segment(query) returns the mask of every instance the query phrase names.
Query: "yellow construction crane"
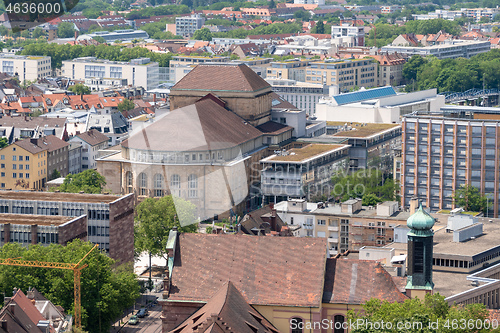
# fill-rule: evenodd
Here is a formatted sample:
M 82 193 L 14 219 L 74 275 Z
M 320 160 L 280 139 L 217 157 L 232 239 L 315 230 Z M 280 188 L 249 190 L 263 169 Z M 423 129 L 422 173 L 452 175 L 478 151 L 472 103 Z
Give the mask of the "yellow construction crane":
M 81 295 L 80 290 L 81 286 L 80 281 L 82 268 L 83 269 L 89 265 L 85 264 L 82 265 L 83 260 L 87 258 L 87 257 L 92 251 L 98 247 L 98 244 L 94 244 L 96 245 L 76 264 L 70 263 L 46 262 L 36 261 L 31 261 L 14 258 L 0 259 L 0 265 L 19 266 L 31 267 L 50 268 L 73 270 L 74 274 L 74 302 L 75 322 L 75 326 L 79 328 L 81 327 Z

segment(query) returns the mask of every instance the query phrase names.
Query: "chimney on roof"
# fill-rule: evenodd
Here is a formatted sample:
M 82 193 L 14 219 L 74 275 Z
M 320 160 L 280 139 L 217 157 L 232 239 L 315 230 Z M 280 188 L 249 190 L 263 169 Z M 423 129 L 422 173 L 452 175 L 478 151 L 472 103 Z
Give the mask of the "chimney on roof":
M 416 197 L 412 197 L 410 201 L 410 215 L 413 215 L 415 213 L 419 206 L 419 199 Z

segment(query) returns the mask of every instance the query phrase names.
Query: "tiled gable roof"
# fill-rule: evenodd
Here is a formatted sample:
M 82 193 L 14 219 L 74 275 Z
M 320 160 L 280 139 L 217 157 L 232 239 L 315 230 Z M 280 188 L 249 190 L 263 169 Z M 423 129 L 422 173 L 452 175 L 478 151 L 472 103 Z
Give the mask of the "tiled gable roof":
M 170 294 L 169 300 L 190 301 L 208 301 L 226 282 L 231 281 L 249 304 L 318 307 L 321 303 L 325 270 L 326 250 L 326 238 L 266 237 L 257 237 L 246 235 L 220 235 L 187 233 L 179 235 L 172 272 Z
M 408 298 L 401 293 L 390 275 L 382 266 L 379 262 L 367 260 L 341 259 L 328 258 L 326 265 L 326 271 L 324 284 L 323 303 L 352 304 L 362 304 L 372 298 L 376 298 L 382 300 L 386 300 L 390 302 L 403 302 Z
M 37 154 L 44 151 L 48 150 L 48 146 L 42 146 L 38 145 L 38 143 L 37 139 L 26 139 L 18 141 L 17 141 L 13 143 L 14 145 L 19 146 L 19 147 L 24 149 L 32 154 Z
M 256 328 L 258 332 L 267 333 L 278 333 L 277 329 L 257 311 L 246 302 L 244 298 L 235 286 L 229 281 L 223 285 L 207 303 L 200 309 L 169 333 L 191 333 L 196 331 L 211 332 L 226 332 L 226 327 L 231 327 L 231 332 L 246 333 L 254 333 Z M 203 330 L 206 326 L 210 329 Z
M 227 91 L 258 91 L 271 87 L 268 83 L 246 65 L 242 64 L 236 65 L 225 64 L 221 65 L 198 65 L 171 88 L 171 91 L 180 90 Z
M 105 135 L 94 129 L 90 129 L 89 131 L 79 134 L 76 136 L 87 143 L 92 146 L 95 146 L 101 143 L 109 140 L 109 138 Z

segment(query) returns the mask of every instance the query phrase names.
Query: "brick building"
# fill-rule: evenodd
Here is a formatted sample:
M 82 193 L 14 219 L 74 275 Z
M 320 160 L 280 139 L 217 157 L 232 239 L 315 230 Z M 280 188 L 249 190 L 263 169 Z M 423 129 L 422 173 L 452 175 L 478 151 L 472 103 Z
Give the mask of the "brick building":
M 171 270 L 161 299 L 163 332 L 193 332 L 185 329 L 184 325 L 192 326 L 194 320 L 200 324 L 207 319 L 198 311 L 198 317 L 190 317 L 205 305 L 208 315 L 219 312 L 213 307 L 212 298 L 226 294 L 222 291 L 230 283 L 240 292 L 244 300 L 251 308 L 245 306 L 243 300 L 237 303 L 239 309 L 246 309 L 256 313 L 262 324 L 269 322 L 278 332 L 292 332 L 290 325 L 292 321 L 305 323 L 331 320 L 340 325 L 346 324 L 347 310 L 361 310 L 364 303 L 372 298 L 394 302 L 404 302 L 407 298 L 396 286 L 392 278 L 379 262 L 363 260 L 327 258 L 326 248 L 326 240 L 321 238 L 273 237 L 251 237 L 244 235 L 179 234 L 175 231 L 171 231 L 167 248 Z M 242 323 L 235 322 L 241 317 L 231 317 L 236 332 L 248 332 L 239 328 Z M 204 260 L 199 260 L 202 252 Z M 257 331 L 267 332 L 263 328 Z M 266 327 L 273 332 L 272 327 Z
M 257 126 L 270 120 L 270 114 L 272 106 L 272 87 L 247 66 L 243 64 L 219 64 L 215 65 L 199 65 L 191 71 L 174 86 L 172 88 L 169 96 L 171 111 L 194 103 L 204 96 L 210 93 L 215 95 L 226 103 L 226 107 L 247 121 L 253 126 Z
M 133 230 L 134 198 L 132 194 L 123 196 L 92 194 L 57 193 L 47 192 L 40 193 L 28 192 L 0 191 L 0 220 L 11 214 L 46 215 L 60 217 L 71 217 L 87 215 L 86 224 L 87 239 L 94 243 L 99 244 L 100 249 L 107 252 L 111 258 L 121 262 L 129 262 L 133 260 L 133 251 L 134 237 Z M 71 235 L 64 234 L 64 236 L 57 236 L 62 240 L 69 240 Z M 77 235 L 83 233 L 78 231 Z M 38 228 L 42 228 L 41 224 Z

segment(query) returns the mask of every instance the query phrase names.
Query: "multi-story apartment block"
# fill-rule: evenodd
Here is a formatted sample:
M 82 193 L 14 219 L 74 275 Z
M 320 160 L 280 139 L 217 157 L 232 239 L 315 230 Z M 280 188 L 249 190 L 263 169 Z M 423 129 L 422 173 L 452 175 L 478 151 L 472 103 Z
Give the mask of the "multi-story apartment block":
M 195 31 L 201 29 L 205 21 L 205 18 L 198 14 L 193 15 L 181 17 L 176 17 L 175 24 L 176 34 L 185 37 L 192 37 Z
M 384 202 L 375 207 L 362 206 L 361 199 L 351 199 L 339 204 L 323 203 L 310 203 L 302 199 L 293 199 L 280 202 L 274 205 L 279 217 L 290 226 L 300 226 L 298 237 L 320 237 L 327 238 L 330 255 L 334 255 L 349 250 L 357 251 L 364 246 L 381 246 L 393 242 L 394 236 L 394 228 L 398 226 L 406 226 L 406 219 L 411 215 L 407 212 L 400 212 L 397 201 Z
M 290 60 L 292 61 L 276 62 L 272 62 L 270 68 L 267 69 L 267 73 L 266 78 L 271 79 L 286 79 L 300 81 L 305 81 L 305 76 L 307 65 L 308 67 L 311 61 L 305 60 Z
M 27 80 L 32 81 L 51 76 L 51 57 L 47 56 L 32 56 L 16 55 L 8 53 L 0 53 L 1 68 L 1 72 L 6 73 L 12 76 L 17 76 L 22 84 Z
M 18 243 L 26 247 L 35 244 L 45 245 L 54 244 L 60 244 L 65 245 L 72 240 L 77 239 L 87 240 L 87 216 L 83 215 L 74 217 L 64 216 L 51 216 L 37 215 L 15 214 L 0 214 L 1 219 L 0 226 L 0 246 L 10 243 Z M 9 208 L 3 205 L 1 210 Z
M 294 0 L 294 4 L 318 4 L 316 5 L 321 6 L 325 4 L 325 0 Z
M 63 61 L 62 68 L 62 75 L 75 80 L 85 80 L 90 78 L 105 79 L 126 79 L 128 85 L 137 86 L 141 86 L 148 90 L 156 88 L 159 83 L 159 67 L 157 62 L 151 62 L 149 58 L 142 58 L 134 59 L 129 62 L 122 62 L 105 60 L 94 57 L 83 57 L 70 60 Z
M 498 110 L 495 114 L 474 114 L 474 118 L 481 119 L 467 119 L 449 116 L 441 117 L 431 117 L 423 115 L 409 115 L 403 118 L 402 127 L 403 131 L 401 184 L 402 206 L 408 206 L 412 197 L 417 197 L 425 203 L 431 210 L 450 209 L 456 208 L 453 198 L 455 191 L 465 184 L 478 188 L 480 192 L 488 197 L 489 203 L 489 210 L 488 215 L 498 217 L 500 201 L 500 173 L 498 161 L 500 157 L 500 150 L 498 144 L 500 136 L 498 116 Z M 454 109 L 458 116 L 462 113 Z
M 53 135 L 50 135 L 45 137 L 37 139 L 38 145 L 41 146 L 45 145 L 48 149 L 47 162 L 47 169 L 48 179 L 52 178 L 51 177 L 56 169 L 62 177 L 66 177 L 69 172 L 68 166 L 69 162 L 69 143 L 62 140 Z
M 134 198 L 132 194 L 121 196 L 97 194 L 75 194 L 69 193 L 0 191 L 0 213 L 39 215 L 77 217 L 87 215 L 87 228 L 80 232 L 87 231 L 87 240 L 100 245 L 100 249 L 109 253 L 110 257 L 120 262 L 129 262 L 133 260 L 133 234 Z
M 421 47 L 401 46 L 396 46 L 388 45 L 381 48 L 381 53 L 393 53 L 406 54 L 407 58 L 413 55 L 429 56 L 430 55 L 434 56 L 439 59 L 452 59 L 461 57 L 465 58 L 469 58 L 478 54 L 490 51 L 491 45 L 489 41 L 474 41 L 454 40 L 444 44 Z
M 461 8 L 461 11 L 464 17 L 472 18 L 478 22 L 484 17 L 487 17 L 490 21 L 499 13 L 499 9 L 497 8 Z
M 316 105 L 320 99 L 331 94 L 332 92 L 331 86 L 324 85 L 316 83 L 307 83 L 294 80 L 276 79 L 266 79 L 267 82 L 270 83 L 274 91 L 284 99 L 300 109 L 306 111 L 307 115 L 313 116 L 316 111 Z
M 87 119 L 87 130 L 94 129 L 105 135 L 108 139 L 108 145 L 113 146 L 118 144 L 122 142 L 128 135 L 128 124 L 127 119 L 123 116 L 121 112 L 116 112 L 112 114 L 90 114 Z
M 402 6 L 398 5 L 392 5 L 388 6 L 382 6 L 381 9 L 381 13 L 384 14 L 389 14 L 393 13 L 402 9 Z
M 71 174 L 76 174 L 82 172 L 82 144 L 83 143 L 74 141 L 75 142 L 69 142 L 68 153 L 68 172 Z
M 380 124 L 358 123 L 352 123 L 347 126 L 341 123 L 328 122 L 328 127 L 331 131 L 334 127 L 337 132 L 333 134 L 331 138 L 350 145 L 349 152 L 349 166 L 353 171 L 366 168 L 373 167 L 379 168 L 388 172 L 393 171 L 394 151 L 401 147 L 401 136 L 402 130 L 400 124 Z
M 47 169 L 48 165 L 47 161 L 49 148 L 45 144 L 40 144 L 39 139 L 26 139 L 12 143 L 0 150 L 0 189 L 28 190 L 43 190 L 48 177 Z
M 365 37 L 364 26 L 354 26 L 347 24 L 343 24 L 339 26 L 331 26 L 331 32 L 332 38 L 349 37 L 354 37 L 354 45 L 350 46 L 364 46 L 365 40 L 364 42 Z
M 95 169 L 97 165 L 96 164 L 96 160 L 99 155 L 99 150 L 104 149 L 108 147 L 108 143 L 111 139 L 106 136 L 95 129 L 90 129 L 89 131 L 80 134 L 70 139 L 70 143 L 79 143 L 82 145 L 81 152 L 81 167 L 82 171 L 89 169 Z
M 330 184 L 330 180 L 333 174 L 339 170 L 346 170 L 348 164 L 349 146 L 340 144 L 309 144 L 299 148 L 293 148 L 287 151 L 283 150 L 261 160 L 262 169 L 261 178 L 261 189 L 264 203 L 274 203 L 291 198 L 296 198 L 311 197 L 331 192 Z
M 369 88 L 377 86 L 377 71 L 378 67 L 376 61 L 372 59 L 349 59 L 347 60 L 339 60 L 314 62 L 310 64 L 310 67 L 306 68 L 306 73 L 305 82 L 310 83 L 317 83 L 325 85 L 337 85 L 340 92 L 347 92 L 356 86 Z

